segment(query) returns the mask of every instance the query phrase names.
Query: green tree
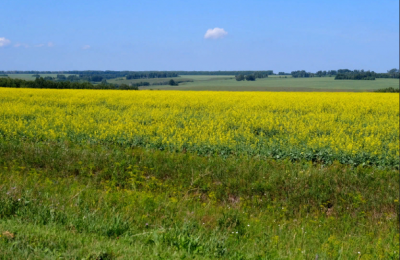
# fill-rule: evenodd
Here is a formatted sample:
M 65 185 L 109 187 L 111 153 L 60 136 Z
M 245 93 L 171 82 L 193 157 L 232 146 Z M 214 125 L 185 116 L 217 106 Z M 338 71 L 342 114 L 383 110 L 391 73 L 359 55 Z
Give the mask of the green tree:
M 174 86 L 179 85 L 172 79 L 170 79 L 168 84 L 171 86 Z
M 248 75 L 245 77 L 246 81 L 255 81 L 255 76 L 253 75 Z
M 239 74 L 235 76 L 235 79 L 238 81 L 243 81 L 245 78 L 243 74 Z

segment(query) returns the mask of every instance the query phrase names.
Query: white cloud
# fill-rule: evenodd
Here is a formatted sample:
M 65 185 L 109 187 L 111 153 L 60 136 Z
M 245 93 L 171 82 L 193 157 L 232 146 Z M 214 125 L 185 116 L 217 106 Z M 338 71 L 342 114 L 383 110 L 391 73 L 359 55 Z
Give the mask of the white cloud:
M 204 36 L 205 39 L 216 39 L 225 37 L 228 33 L 223 28 L 219 28 L 217 27 L 213 29 L 208 29 Z
M 14 44 L 14 47 L 18 48 L 19 47 L 23 47 L 27 48 L 31 47 L 27 44 L 23 43 L 18 43 Z
M 5 38 L 6 37 L 0 37 L 0 47 L 3 47 L 11 43 L 11 41 L 10 40 Z
M 85 50 L 92 48 L 91 47 L 90 45 L 89 45 L 85 45 L 81 48 Z
M 39 48 L 47 46 L 48 47 L 53 47 L 54 45 L 54 43 L 52 42 L 48 42 L 47 44 L 43 44 L 43 43 L 35 45 L 32 46 L 38 48 Z M 25 43 L 22 43 L 18 42 L 13 45 L 16 49 L 17 48 L 21 47 L 28 48 L 31 46 Z

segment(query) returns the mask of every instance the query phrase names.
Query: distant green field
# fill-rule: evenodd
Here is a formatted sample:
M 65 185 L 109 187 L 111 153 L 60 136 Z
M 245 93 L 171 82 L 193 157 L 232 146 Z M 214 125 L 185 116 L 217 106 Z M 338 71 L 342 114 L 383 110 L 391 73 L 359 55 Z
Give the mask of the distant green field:
M 143 82 L 143 81 L 148 82 L 151 84 L 156 83 L 170 81 L 168 80 L 172 79 L 176 81 L 185 81 L 189 80 L 196 81 L 202 81 L 200 82 L 207 81 L 218 81 L 230 79 L 234 79 L 234 75 L 228 76 L 213 76 L 215 75 L 206 76 L 190 75 L 188 76 L 184 75 L 184 76 L 168 78 L 161 78 L 141 79 L 134 79 L 128 80 L 124 78 L 118 78 L 107 80 L 109 83 L 118 84 L 125 84 Z
M 107 80 L 108 83 L 117 84 L 128 84 L 133 83 L 131 84 L 142 82 L 149 82 L 150 84 L 166 82 L 172 79 L 176 81 L 188 80 L 192 80 L 187 77 L 173 77 L 171 78 L 152 78 L 148 79 L 144 78 L 140 79 L 132 79 L 128 80 L 124 78 L 119 78 L 111 79 Z M 158 86 L 159 85 L 155 86 L 158 87 Z
M 236 81 L 234 75 L 220 76 L 222 75 L 185 75 L 180 77 L 168 78 L 137 79 L 127 80 L 124 78 L 109 79 L 108 82 L 114 84 L 132 84 L 144 81 L 150 83 L 150 86 L 139 88 L 142 89 L 174 90 L 215 91 L 304 91 L 349 92 L 363 92 L 392 87 L 399 88 L 399 79 L 393 79 L 359 80 L 334 80 L 334 77 L 295 78 L 275 75 L 253 81 Z M 178 81 L 194 81 L 181 83 L 177 86 L 161 85 L 153 85 L 151 84 L 169 81 L 171 79 Z M 9 77 L 30 80 L 34 80 L 33 74 L 10 74 Z M 56 74 L 39 74 L 43 77 L 49 76 L 56 77 Z M 70 74 L 63 74 L 66 76 L 72 75 Z
M 272 76 L 262 79 L 258 79 L 254 82 L 248 81 L 236 81 L 233 76 L 229 77 L 213 76 L 190 76 L 188 75 L 184 77 L 194 79 L 194 82 L 182 83 L 178 86 L 150 86 L 146 88 L 151 88 L 167 90 L 204 90 L 227 91 L 372 91 L 378 89 L 391 87 L 395 88 L 399 88 L 399 79 L 394 79 L 358 80 L 334 80 L 334 77 L 294 78 L 288 76 L 287 78 L 276 76 Z

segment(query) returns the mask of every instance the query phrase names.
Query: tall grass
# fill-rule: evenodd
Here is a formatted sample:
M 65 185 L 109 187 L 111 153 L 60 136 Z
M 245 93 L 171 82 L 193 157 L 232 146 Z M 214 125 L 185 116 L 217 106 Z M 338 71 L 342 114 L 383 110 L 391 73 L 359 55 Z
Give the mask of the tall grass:
M 302 259 L 346 259 L 366 258 L 373 259 L 399 259 L 398 210 L 399 175 L 396 170 L 371 167 L 353 167 L 335 163 L 325 166 L 304 161 L 297 162 L 268 160 L 255 157 L 238 156 L 227 158 L 152 150 L 127 148 L 111 145 L 78 144 L 69 142 L 0 141 L 0 258 L 40 259 L 61 257 L 78 259 L 167 259 L 184 258 L 275 259 L 279 258 Z

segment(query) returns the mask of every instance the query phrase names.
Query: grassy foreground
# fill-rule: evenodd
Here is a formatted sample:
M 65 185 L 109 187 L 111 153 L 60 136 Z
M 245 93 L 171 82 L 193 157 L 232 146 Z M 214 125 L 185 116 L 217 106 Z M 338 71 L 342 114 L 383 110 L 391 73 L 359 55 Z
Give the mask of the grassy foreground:
M 246 259 L 399 259 L 398 208 L 399 174 L 395 169 L 354 168 L 336 163 L 326 167 L 305 162 L 297 162 L 266 160 L 262 157 L 202 157 L 187 153 L 172 153 L 164 151 L 124 148 L 108 145 L 79 145 L 67 142 L 57 142 L 0 141 L 0 259 L 52 259 L 60 257 L 71 259 L 211 259 L 215 258 Z

